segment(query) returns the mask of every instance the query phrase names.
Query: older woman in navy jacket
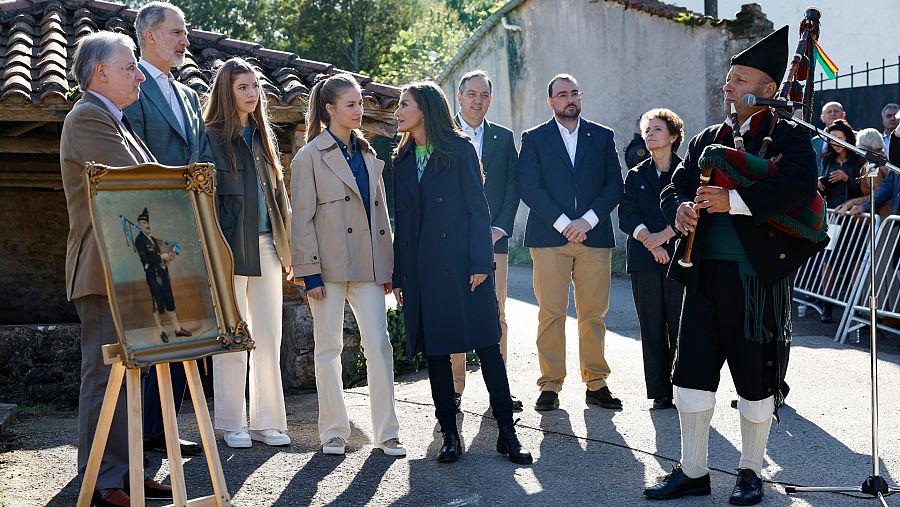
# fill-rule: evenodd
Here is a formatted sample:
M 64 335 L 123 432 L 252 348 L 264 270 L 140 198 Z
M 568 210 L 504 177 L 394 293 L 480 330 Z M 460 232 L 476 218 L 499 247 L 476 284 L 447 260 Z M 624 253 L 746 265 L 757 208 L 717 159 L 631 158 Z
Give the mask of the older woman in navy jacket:
M 453 122 L 445 95 L 435 83 L 413 83 L 403 89 L 396 115 L 402 138 L 394 153 L 395 189 L 394 292 L 404 311 L 408 357 L 423 351 L 427 358 L 432 394 L 443 437 L 443 444 L 438 457 L 438 462 L 452 462 L 458 459 L 462 449 L 457 428 L 450 355 L 474 349 L 479 356 L 495 419 L 500 430 L 496 449 L 515 463 L 531 464 L 532 456 L 522 449 L 513 426 L 512 405 L 506 372 L 499 348 L 500 331 L 498 309 L 494 290 L 490 215 L 482 184 L 480 165 L 474 147 Z
M 675 352 L 684 287 L 680 283 L 666 277 L 666 271 L 674 251 L 674 238 L 676 234 L 666 221 L 660 209 L 660 192 L 671 180 L 671 176 L 681 159 L 675 152 L 683 139 L 683 120 L 669 109 L 653 109 L 644 114 L 640 121 L 640 131 L 652 156 L 628 171 L 625 178 L 625 192 L 618 209 L 620 229 L 628 235 L 626 270 L 631 276 L 633 295 L 640 327 L 647 398 L 653 399 L 652 409 L 673 408 L 671 374 Z

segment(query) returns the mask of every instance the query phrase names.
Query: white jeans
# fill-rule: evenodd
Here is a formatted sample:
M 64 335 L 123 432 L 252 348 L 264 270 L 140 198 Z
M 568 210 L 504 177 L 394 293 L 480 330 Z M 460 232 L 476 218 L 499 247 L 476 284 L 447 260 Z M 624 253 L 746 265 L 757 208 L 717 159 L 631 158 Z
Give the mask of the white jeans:
M 249 428 L 255 430 L 274 429 L 283 431 L 287 429 L 285 406 L 280 365 L 280 349 L 282 337 L 282 267 L 276 253 L 271 235 L 262 235 L 259 242 L 261 277 L 234 276 L 234 281 L 237 303 L 240 313 L 248 325 L 251 336 L 257 347 L 249 353 Z M 247 428 L 247 401 L 244 393 L 247 380 L 248 353 L 237 352 L 213 355 L 215 422 L 215 427 L 228 431 L 239 431 Z
M 399 424 L 395 413 L 393 362 L 393 351 L 387 330 L 385 297 L 382 284 L 371 282 L 351 282 L 329 283 L 325 282 L 326 298 L 320 301 L 310 300 L 310 308 L 314 320 L 315 360 L 316 383 L 319 407 L 318 426 L 320 438 L 323 443 L 336 436 L 347 440 L 350 434 L 350 424 L 343 397 L 341 354 L 343 350 L 343 321 L 345 300 L 349 302 L 360 329 L 362 347 L 365 353 L 370 396 L 369 398 L 374 440 L 376 444 L 398 436 Z

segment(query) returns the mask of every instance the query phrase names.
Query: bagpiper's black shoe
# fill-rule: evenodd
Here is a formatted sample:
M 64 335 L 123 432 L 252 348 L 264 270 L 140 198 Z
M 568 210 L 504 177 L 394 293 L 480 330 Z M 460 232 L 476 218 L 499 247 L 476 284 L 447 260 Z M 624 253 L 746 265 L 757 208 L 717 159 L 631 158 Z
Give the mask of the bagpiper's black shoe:
M 186 330 L 182 327 L 175 331 L 176 338 L 177 337 L 189 337 L 193 335 L 190 331 Z
M 644 490 L 643 494 L 652 499 L 665 500 L 678 498 L 684 496 L 702 496 L 711 494 L 710 485 L 710 478 L 709 473 L 699 478 L 689 478 L 682 470 L 680 464 L 676 464 L 668 475 L 659 483 Z
M 163 343 L 168 343 L 169 341 L 168 335 L 164 331 L 160 333 L 160 338 Z
M 523 411 L 523 402 L 514 396 L 511 396 L 512 402 L 513 412 L 519 412 Z
M 436 460 L 440 463 L 449 463 L 456 462 L 459 458 L 462 452 L 462 448 L 460 439 L 458 433 L 454 432 L 443 432 L 443 443 Z
M 514 425 L 508 426 L 500 426 L 496 448 L 497 452 L 507 456 L 511 462 L 519 464 L 532 464 L 533 460 L 532 455 L 527 451 L 523 450 L 521 444 L 518 439 L 516 434 Z
M 728 502 L 733 505 L 754 505 L 760 503 L 763 498 L 763 485 L 762 481 L 753 470 L 744 468 L 737 468 L 737 474 L 738 474 L 735 486 Z

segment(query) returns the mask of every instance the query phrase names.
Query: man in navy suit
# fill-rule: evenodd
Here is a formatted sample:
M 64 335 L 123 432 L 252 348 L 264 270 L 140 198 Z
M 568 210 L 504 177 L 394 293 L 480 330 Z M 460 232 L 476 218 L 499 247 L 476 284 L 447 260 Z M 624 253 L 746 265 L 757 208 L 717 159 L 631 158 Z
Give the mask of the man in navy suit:
M 540 308 L 537 342 L 541 375 L 537 382 L 541 393 L 536 403 L 535 410 L 552 410 L 559 407 L 558 395 L 565 377 L 565 327 L 570 282 L 574 282 L 576 311 L 578 316 L 580 362 L 582 378 L 587 387 L 586 402 L 610 409 L 621 409 L 621 401 L 613 396 L 605 382 L 611 371 L 605 359 L 605 318 L 609 305 L 611 249 L 615 244 L 609 216 L 623 195 L 623 181 L 612 129 L 581 118 L 581 92 L 575 77 L 559 73 L 548 84 L 548 105 L 555 115 L 547 122 L 523 133 L 518 168 L 518 187 L 521 198 L 530 209 L 525 232 L 525 246 L 529 247 L 534 267 L 534 291 Z
M 512 234 L 515 217 L 519 202 L 516 180 L 516 166 L 518 158 L 512 131 L 501 125 L 490 122 L 485 118 L 492 100 L 492 84 L 487 73 L 480 69 L 464 74 L 460 79 L 457 96 L 460 107 L 456 122 L 471 140 L 481 163 L 484 176 L 484 188 L 490 211 L 495 270 L 495 290 L 498 303 L 501 331 L 500 349 L 504 362 L 508 362 L 507 338 L 508 330 L 505 314 L 505 303 L 507 295 L 508 263 L 508 241 Z M 460 410 L 461 399 L 465 385 L 465 368 L 466 354 L 460 353 L 451 355 L 457 410 Z M 522 410 L 522 402 L 513 396 L 513 407 L 516 412 Z
M 139 68 L 147 78 L 141 85 L 140 99 L 124 110 L 138 136 L 145 142 L 160 164 L 182 166 L 192 163 L 212 161 L 197 93 L 174 79 L 171 69 L 182 65 L 188 44 L 188 35 L 183 13 L 178 7 L 166 2 L 151 2 L 140 8 L 135 20 L 135 30 L 141 52 Z M 150 368 L 143 387 L 144 446 L 146 450 L 166 452 L 156 368 Z M 176 412 L 181 409 L 186 384 L 186 377 L 181 363 L 171 363 L 171 373 Z M 198 456 L 202 451 L 196 443 L 181 441 L 181 453 L 187 456 Z

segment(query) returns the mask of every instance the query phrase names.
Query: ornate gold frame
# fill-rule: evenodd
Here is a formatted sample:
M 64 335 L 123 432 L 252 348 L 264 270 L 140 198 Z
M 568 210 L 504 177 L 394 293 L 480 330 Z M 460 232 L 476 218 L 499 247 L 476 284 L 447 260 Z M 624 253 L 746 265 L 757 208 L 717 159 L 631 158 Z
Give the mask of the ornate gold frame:
M 84 174 L 96 239 L 101 255 L 110 307 L 123 353 L 124 364 L 130 368 L 148 366 L 156 363 L 192 360 L 219 353 L 252 350 L 255 346 L 246 323 L 242 320 L 236 303 L 233 280 L 234 263 L 232 254 L 218 223 L 214 192 L 214 165 L 206 163 L 198 163 L 180 167 L 146 164 L 129 167 L 112 167 L 88 162 Z M 195 228 L 199 233 L 200 244 L 209 277 L 208 281 L 218 328 L 218 335 L 199 336 L 173 343 L 162 343 L 156 346 L 137 349 L 131 344 L 123 326 L 115 287 L 111 279 L 110 259 L 103 235 L 97 233 L 101 220 L 93 200 L 99 192 L 111 192 L 127 190 L 170 190 L 185 189 L 185 198 L 190 200 Z

